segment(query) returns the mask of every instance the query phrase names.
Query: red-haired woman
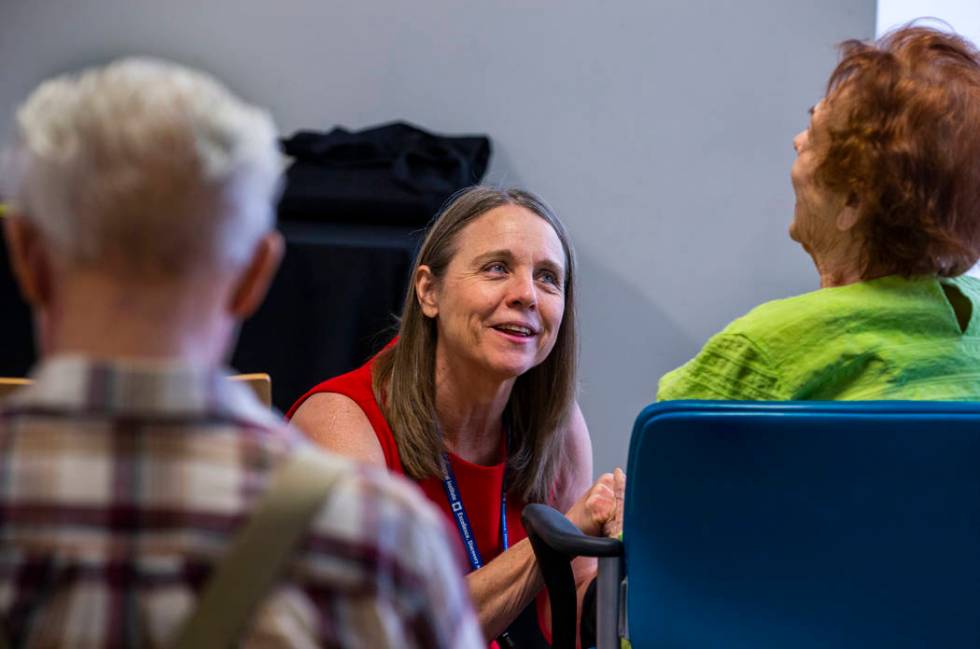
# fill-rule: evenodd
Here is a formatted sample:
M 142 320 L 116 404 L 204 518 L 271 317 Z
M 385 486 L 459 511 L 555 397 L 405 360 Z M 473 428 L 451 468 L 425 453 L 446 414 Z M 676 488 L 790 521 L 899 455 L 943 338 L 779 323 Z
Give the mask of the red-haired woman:
M 797 155 L 791 174 L 797 204 L 789 235 L 811 255 L 820 277 L 820 291 L 761 305 L 711 338 L 695 359 L 661 378 L 657 399 L 824 400 L 890 399 L 980 400 L 980 280 L 962 275 L 980 258 L 980 56 L 974 46 L 958 36 L 922 27 L 905 27 L 870 45 L 852 40 L 842 45 L 842 58 L 829 81 L 825 97 L 811 111 L 810 126 L 793 140 Z

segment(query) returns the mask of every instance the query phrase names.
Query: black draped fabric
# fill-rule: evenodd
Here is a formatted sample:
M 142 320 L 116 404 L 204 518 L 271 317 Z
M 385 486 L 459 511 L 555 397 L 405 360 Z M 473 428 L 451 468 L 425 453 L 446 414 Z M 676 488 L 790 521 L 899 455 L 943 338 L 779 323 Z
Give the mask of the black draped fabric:
M 328 133 L 301 131 L 283 141 L 283 151 L 295 159 L 286 174 L 286 187 L 279 206 L 280 219 L 384 224 L 425 225 L 451 195 L 460 189 L 478 183 L 485 173 L 490 155 L 490 140 L 484 136 L 467 136 L 453 137 L 434 135 L 407 123 L 397 122 L 354 132 L 337 127 Z
M 29 308 L 22 298 L 11 271 L 5 239 L 0 227 L 0 377 L 24 377 L 33 363 L 36 356 Z
M 394 336 L 397 316 L 401 311 L 412 263 L 422 235 L 422 229 L 396 226 L 358 226 L 350 224 L 312 223 L 281 223 L 279 227 L 286 239 L 286 254 L 265 303 L 243 326 L 232 362 L 233 367 L 242 372 L 267 372 L 272 376 L 273 404 L 283 412 L 302 394 L 317 383 L 360 366 Z

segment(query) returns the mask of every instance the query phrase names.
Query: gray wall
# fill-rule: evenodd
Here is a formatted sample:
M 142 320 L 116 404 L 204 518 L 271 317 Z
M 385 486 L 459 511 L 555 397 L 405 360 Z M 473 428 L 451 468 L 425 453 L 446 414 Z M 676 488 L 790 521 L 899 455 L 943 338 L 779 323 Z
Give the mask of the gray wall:
M 442 133 L 491 133 L 496 149 L 489 180 L 531 188 L 551 201 L 568 225 L 579 251 L 583 363 L 582 404 L 592 432 L 598 471 L 624 463 L 632 420 L 640 408 L 654 398 L 658 376 L 692 356 L 711 333 L 759 302 L 816 288 L 817 278 L 804 254 L 784 234 L 794 206 L 788 176 L 792 156 L 791 137 L 806 124 L 806 109 L 818 99 L 836 56 L 833 44 L 847 37 L 871 37 L 875 28 L 874 0 L 671 0 L 462 1 L 452 0 L 325 2 L 314 0 L 170 0 L 163 2 L 112 0 L 0 0 L 0 120 L 7 124 L 16 103 L 45 75 L 123 54 L 142 53 L 165 56 L 212 71 L 249 99 L 271 108 L 284 134 L 300 127 L 364 126 L 401 117 Z

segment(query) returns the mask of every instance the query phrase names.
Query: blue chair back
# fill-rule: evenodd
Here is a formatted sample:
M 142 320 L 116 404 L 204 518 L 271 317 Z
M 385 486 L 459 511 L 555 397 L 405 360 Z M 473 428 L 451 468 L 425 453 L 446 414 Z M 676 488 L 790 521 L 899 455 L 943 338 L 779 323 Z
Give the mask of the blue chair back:
M 920 402 L 721 402 L 687 401 L 651 405 L 637 418 L 630 446 L 624 536 L 628 590 L 627 622 L 634 649 L 647 647 L 752 648 L 980 647 L 980 404 Z

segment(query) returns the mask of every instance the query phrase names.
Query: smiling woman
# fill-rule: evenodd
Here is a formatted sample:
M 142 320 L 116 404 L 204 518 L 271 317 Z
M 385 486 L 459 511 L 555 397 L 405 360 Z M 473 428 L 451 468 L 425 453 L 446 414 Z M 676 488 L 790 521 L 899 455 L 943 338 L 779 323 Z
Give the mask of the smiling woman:
M 545 646 L 529 605 L 543 585 L 519 517 L 527 502 L 547 502 L 561 509 L 586 534 L 602 534 L 616 509 L 613 476 L 606 474 L 590 489 L 592 458 L 588 431 L 575 399 L 577 354 L 574 300 L 575 258 L 562 223 L 542 201 L 526 191 L 473 187 L 456 196 L 431 226 L 417 258 L 399 328 L 399 337 L 364 367 L 316 386 L 291 408 L 292 421 L 325 448 L 411 476 L 458 530 L 470 563 L 469 587 L 488 639 L 506 636 L 505 646 Z M 586 584 L 593 569 L 589 563 L 577 565 L 577 581 Z

